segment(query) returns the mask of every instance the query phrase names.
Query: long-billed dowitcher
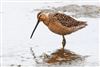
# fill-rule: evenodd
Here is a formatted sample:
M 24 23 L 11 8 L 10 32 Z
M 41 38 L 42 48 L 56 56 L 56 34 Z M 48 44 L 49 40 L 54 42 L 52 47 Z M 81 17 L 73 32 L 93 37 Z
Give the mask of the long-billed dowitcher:
M 33 34 L 37 27 L 40 21 L 41 21 L 53 32 L 57 34 L 62 35 L 63 41 L 62 39 L 62 44 L 63 48 L 63 50 L 66 44 L 66 40 L 64 36 L 65 35 L 71 34 L 71 33 L 79 30 L 85 27 L 86 26 L 87 26 L 86 22 L 82 21 L 78 21 L 71 17 L 62 13 L 56 12 L 42 11 L 37 14 L 37 18 L 38 20 L 36 25 L 32 33 L 30 38 L 32 38 Z

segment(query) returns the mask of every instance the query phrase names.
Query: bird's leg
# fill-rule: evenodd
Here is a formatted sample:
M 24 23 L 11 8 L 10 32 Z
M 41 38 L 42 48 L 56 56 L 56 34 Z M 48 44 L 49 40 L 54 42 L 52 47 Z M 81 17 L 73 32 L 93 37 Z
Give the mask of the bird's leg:
M 66 40 L 64 36 L 65 35 L 62 36 L 63 38 L 62 44 L 63 48 L 63 50 L 66 44 Z

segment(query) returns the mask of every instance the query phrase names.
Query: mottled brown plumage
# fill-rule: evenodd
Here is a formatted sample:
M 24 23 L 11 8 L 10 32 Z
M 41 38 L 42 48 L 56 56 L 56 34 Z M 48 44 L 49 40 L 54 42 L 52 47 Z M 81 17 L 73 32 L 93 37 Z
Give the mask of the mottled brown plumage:
M 60 22 L 63 26 L 70 27 L 77 26 L 85 23 L 81 22 L 80 22 L 69 16 L 64 14 L 59 13 L 55 13 L 53 17 L 55 17 L 56 21 L 57 19 L 59 23 Z M 52 17 L 52 19 L 53 19 L 53 18 Z
M 60 35 L 66 35 L 66 34 L 69 34 L 85 27 L 87 25 L 86 22 L 83 22 L 83 21 L 78 21 L 73 18 L 67 15 L 64 14 L 61 14 L 61 13 L 54 13 L 54 14 L 51 13 L 48 17 L 49 17 L 49 19 L 50 20 L 49 23 L 51 24 L 51 23 L 55 25 L 55 27 L 53 27 L 53 25 L 52 26 L 48 25 L 49 28 L 50 28 L 51 31 L 53 31 L 54 33 L 60 34 Z M 57 30 L 56 28 L 56 25 L 55 24 L 57 23 L 59 25 L 57 28 L 59 29 L 58 31 L 59 31 L 59 33 L 58 32 L 54 31 L 50 27 L 53 27 L 55 30 Z M 54 24 L 54 23 L 56 23 Z M 62 25 L 60 26 L 60 25 Z M 62 30 L 62 32 L 61 31 Z M 45 23 L 45 22 L 44 22 Z M 49 26 L 50 26 L 50 27 Z M 61 28 L 60 28 L 61 27 Z M 60 28 L 60 29 L 59 29 Z M 64 31 L 64 32 L 63 31 Z M 60 33 L 61 32 L 61 33 Z
M 37 16 L 38 20 L 37 24 L 36 25 L 35 29 L 34 29 L 32 34 L 31 37 L 32 39 L 32 36 L 36 28 L 40 21 L 42 21 L 51 31 L 55 33 L 63 36 L 63 40 L 62 45 L 63 43 L 63 49 L 66 43 L 66 41 L 64 35 L 66 35 L 81 29 L 85 27 L 86 26 L 87 26 L 86 22 L 80 21 L 78 21 L 71 17 L 62 13 L 54 12 L 44 11 L 40 11 L 42 12 L 39 12 Z

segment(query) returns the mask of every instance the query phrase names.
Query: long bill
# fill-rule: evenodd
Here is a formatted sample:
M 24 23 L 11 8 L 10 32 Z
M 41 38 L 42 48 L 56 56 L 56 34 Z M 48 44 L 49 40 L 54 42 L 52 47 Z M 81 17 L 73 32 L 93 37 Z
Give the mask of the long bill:
M 34 29 L 33 30 L 32 35 L 31 33 L 30 39 L 31 39 L 39 23 L 39 20 L 38 20 L 36 25 Z

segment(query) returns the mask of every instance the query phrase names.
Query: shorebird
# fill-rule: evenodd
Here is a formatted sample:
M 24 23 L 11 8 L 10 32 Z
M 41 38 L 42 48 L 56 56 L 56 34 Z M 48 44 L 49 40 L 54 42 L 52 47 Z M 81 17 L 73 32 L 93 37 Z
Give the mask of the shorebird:
M 55 33 L 61 35 L 63 39 L 62 42 L 62 44 L 63 50 L 66 44 L 66 42 L 65 35 L 66 35 L 70 34 L 83 28 L 88 25 L 87 24 L 85 21 L 79 21 L 65 14 L 57 12 L 56 12 L 42 11 L 37 14 L 37 18 L 38 20 L 36 25 L 35 28 L 34 28 L 32 33 L 30 39 L 32 38 L 33 34 L 35 31 L 37 27 L 41 20 L 49 29 L 50 30 Z

